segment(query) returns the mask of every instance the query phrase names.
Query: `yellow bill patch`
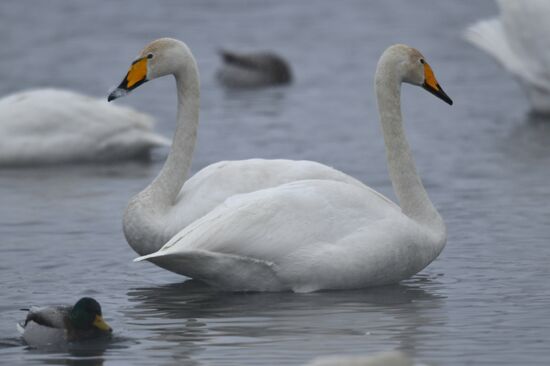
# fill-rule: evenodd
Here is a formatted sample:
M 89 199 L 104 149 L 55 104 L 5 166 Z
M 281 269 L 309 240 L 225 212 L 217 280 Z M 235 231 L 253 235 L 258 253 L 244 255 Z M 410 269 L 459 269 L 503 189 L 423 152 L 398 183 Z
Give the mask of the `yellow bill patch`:
M 427 62 L 424 62 L 425 83 L 431 87 L 432 88 L 436 90 L 440 89 L 438 83 L 436 79 L 433 71 Z
M 111 327 L 105 322 L 101 316 L 97 315 L 96 316 L 94 320 L 93 325 L 97 328 L 103 331 L 110 331 L 111 329 Z
M 142 58 L 133 63 L 130 68 L 127 75 L 127 88 L 132 88 L 136 84 L 141 81 L 145 79 L 147 75 L 147 58 Z

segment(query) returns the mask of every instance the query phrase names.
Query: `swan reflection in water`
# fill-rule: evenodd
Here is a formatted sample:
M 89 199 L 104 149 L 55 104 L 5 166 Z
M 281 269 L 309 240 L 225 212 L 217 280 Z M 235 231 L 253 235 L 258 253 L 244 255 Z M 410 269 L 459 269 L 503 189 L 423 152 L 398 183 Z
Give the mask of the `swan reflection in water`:
M 291 360 L 301 359 L 305 362 L 319 355 L 357 353 L 358 348 L 365 354 L 396 348 L 415 358 L 417 348 L 429 347 L 422 344 L 431 328 L 447 321 L 446 314 L 441 311 L 446 299 L 431 289 L 439 286 L 437 276 L 417 276 L 398 285 L 350 291 L 329 291 L 299 294 L 289 292 L 277 293 L 241 293 L 219 292 L 195 280 L 158 286 L 133 288 L 127 293 L 130 306 L 123 311 L 126 321 L 148 331 L 146 338 L 153 343 L 146 347 L 162 346 L 170 350 L 171 354 L 188 360 L 229 355 L 237 357 L 280 357 L 284 351 Z
M 530 112 L 525 116 L 523 121 L 518 121 L 508 134 L 502 144 L 504 151 L 508 158 L 527 163 L 531 163 L 536 164 L 531 166 L 537 166 L 537 160 L 542 160 L 550 158 L 550 114 L 545 114 Z

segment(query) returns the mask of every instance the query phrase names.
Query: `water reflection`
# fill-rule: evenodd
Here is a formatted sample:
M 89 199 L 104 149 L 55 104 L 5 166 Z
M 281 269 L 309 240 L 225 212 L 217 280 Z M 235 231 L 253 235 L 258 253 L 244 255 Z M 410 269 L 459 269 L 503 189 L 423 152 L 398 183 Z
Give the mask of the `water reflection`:
M 288 91 L 288 87 L 272 87 L 264 90 L 222 90 L 221 108 L 220 110 L 226 118 L 229 117 L 236 118 L 240 120 L 249 120 L 250 115 L 255 116 L 269 117 L 273 118 L 279 116 L 284 112 Z M 242 111 L 246 111 L 249 115 L 248 118 L 243 118 Z
M 434 285 L 429 278 L 419 278 L 405 284 L 354 291 L 330 291 L 305 294 L 285 293 L 235 293 L 219 292 L 195 281 L 156 286 L 132 288 L 127 294 L 131 307 L 124 312 L 127 321 L 142 328 L 146 328 L 152 333 L 149 338 L 163 344 L 177 343 L 178 356 L 186 358 L 209 351 L 212 346 L 234 347 L 240 349 L 253 346 L 258 348 L 269 347 L 270 351 L 277 350 L 292 353 L 305 353 L 307 349 L 298 348 L 296 340 L 323 335 L 329 336 L 331 347 L 342 352 L 357 350 L 357 344 L 367 350 L 377 351 L 387 349 L 388 341 L 394 348 L 413 354 L 426 333 L 446 319 L 438 310 L 444 302 L 444 298 L 422 288 Z M 325 351 L 316 347 L 315 355 Z
M 61 365 L 59 364 L 85 366 L 102 366 L 104 362 L 104 355 L 106 351 L 110 346 L 109 342 L 101 341 L 103 342 L 88 342 L 80 344 L 66 344 L 37 349 L 33 348 L 27 348 L 27 360 L 40 360 L 43 364 Z
M 515 160 L 528 163 L 550 158 L 550 115 L 545 115 L 529 113 L 522 122 L 516 124 L 504 140 L 503 147 L 508 156 Z

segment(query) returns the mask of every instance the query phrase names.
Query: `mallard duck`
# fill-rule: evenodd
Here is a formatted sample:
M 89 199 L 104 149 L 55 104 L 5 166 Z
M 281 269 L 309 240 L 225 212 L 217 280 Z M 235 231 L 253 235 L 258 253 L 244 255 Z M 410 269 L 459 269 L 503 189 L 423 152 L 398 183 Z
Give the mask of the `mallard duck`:
M 290 83 L 292 79 L 292 73 L 289 64 L 281 57 L 271 52 L 239 53 L 226 50 L 222 50 L 219 52 L 223 62 L 223 66 L 218 72 L 217 76 L 220 82 L 226 86 L 231 87 L 257 87 Z
M 17 324 L 18 329 L 26 343 L 32 346 L 42 346 L 56 344 L 63 342 L 73 342 L 94 339 L 109 336 L 112 332 L 112 328 L 103 320 L 102 315 L 101 306 L 95 299 L 87 297 L 83 297 L 73 306 L 32 307 L 28 309 L 21 309 L 29 311 L 25 321 Z

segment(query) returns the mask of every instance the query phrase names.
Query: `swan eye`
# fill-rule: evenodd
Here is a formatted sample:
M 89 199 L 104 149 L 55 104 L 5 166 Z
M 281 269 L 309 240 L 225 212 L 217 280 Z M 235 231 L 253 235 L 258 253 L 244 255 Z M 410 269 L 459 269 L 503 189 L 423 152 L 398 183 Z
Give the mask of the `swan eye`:
M 152 53 L 149 53 L 147 56 L 148 59 L 152 59 L 154 57 Z
M 426 64 L 425 63 L 424 59 L 420 59 L 420 63 L 422 64 Z

